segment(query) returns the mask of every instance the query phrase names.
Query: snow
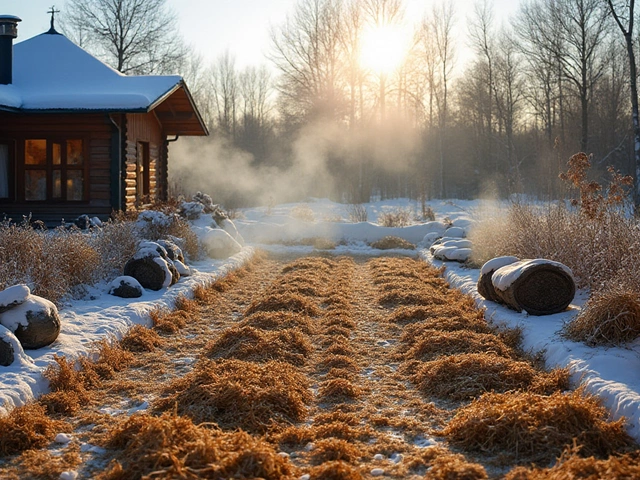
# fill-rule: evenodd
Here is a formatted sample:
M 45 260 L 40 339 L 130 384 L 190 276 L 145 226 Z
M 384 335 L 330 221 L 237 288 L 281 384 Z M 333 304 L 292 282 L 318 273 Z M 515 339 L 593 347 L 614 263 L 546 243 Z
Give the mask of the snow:
M 45 33 L 18 43 L 14 47 L 13 85 L 0 85 L 0 106 L 28 110 L 67 110 L 71 109 L 125 111 L 146 111 L 150 106 L 180 85 L 183 79 L 178 76 L 125 76 L 95 58 L 69 40 L 63 35 Z
M 26 285 L 16 285 L 8 288 L 0 292 L 0 307 L 7 307 L 11 305 L 16 305 L 24 302 L 30 294 L 30 288 Z
M 125 275 L 117 277 L 109 283 L 108 290 L 109 293 L 112 294 L 114 290 L 119 289 L 122 285 L 126 285 L 138 289 L 142 291 L 143 288 L 138 281 L 134 278 L 130 276 L 123 276 Z
M 518 257 L 510 256 L 500 256 L 492 259 L 488 261 L 481 267 L 480 272 L 481 275 L 485 275 L 492 271 L 495 271 L 502 267 L 506 266 L 519 261 Z
M 545 264 L 555 266 L 562 269 L 564 271 L 573 279 L 572 271 L 566 266 L 560 263 L 545 259 L 534 259 L 532 260 L 525 260 L 508 264 L 495 271 L 492 276 L 492 281 L 494 288 L 504 292 L 507 289 L 527 270 L 532 267 Z

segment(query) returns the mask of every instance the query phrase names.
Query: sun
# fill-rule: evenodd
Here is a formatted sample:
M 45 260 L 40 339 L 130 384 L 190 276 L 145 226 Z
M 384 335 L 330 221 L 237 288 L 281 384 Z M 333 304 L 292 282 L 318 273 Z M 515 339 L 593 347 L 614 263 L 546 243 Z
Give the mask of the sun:
M 373 27 L 363 32 L 361 39 L 360 64 L 365 68 L 369 69 L 381 74 L 389 74 L 396 70 L 402 63 L 406 56 L 408 49 L 408 38 L 406 33 L 406 29 L 402 29 L 399 25 L 386 25 Z

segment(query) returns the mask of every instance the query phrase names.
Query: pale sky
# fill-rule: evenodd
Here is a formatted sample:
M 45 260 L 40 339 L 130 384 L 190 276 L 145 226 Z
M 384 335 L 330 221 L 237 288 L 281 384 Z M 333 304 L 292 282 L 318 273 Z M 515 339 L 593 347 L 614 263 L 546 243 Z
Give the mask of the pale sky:
M 236 58 L 238 67 L 268 63 L 263 54 L 269 49 L 269 26 L 283 23 L 287 14 L 292 11 L 298 0 L 167 0 L 169 5 L 180 17 L 180 31 L 186 41 L 204 56 L 207 61 L 214 60 L 228 49 Z M 54 3 L 59 10 L 64 10 L 66 3 L 62 0 L 11 0 L 0 0 L 0 14 L 18 15 L 23 20 L 18 26 L 18 42 L 49 30 L 50 16 L 46 13 Z M 425 11 L 430 9 L 435 0 L 405 0 L 408 21 L 412 23 L 420 19 Z M 505 20 L 516 12 L 520 0 L 494 0 L 494 11 L 497 21 Z M 472 14 L 475 0 L 450 0 L 455 2 L 459 28 L 463 29 L 468 16 Z

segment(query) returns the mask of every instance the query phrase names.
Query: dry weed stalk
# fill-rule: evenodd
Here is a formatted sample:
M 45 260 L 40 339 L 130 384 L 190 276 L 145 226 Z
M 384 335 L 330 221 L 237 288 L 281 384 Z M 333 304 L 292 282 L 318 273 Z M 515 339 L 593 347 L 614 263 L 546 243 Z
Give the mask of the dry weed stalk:
M 162 339 L 160 337 L 155 331 L 140 325 L 134 325 L 120 341 L 120 346 L 125 350 L 129 352 L 150 352 L 163 343 Z
M 192 319 L 191 315 L 184 311 L 179 310 L 172 312 L 168 312 L 156 310 L 149 313 L 152 320 L 154 330 L 164 334 L 174 334 L 186 326 Z

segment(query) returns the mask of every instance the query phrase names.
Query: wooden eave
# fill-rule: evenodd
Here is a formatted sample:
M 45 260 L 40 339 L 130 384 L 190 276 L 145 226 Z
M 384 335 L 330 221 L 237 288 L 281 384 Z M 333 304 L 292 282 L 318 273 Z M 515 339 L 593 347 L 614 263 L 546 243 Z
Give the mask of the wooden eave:
M 167 135 L 186 136 L 205 136 L 209 134 L 208 130 L 184 82 L 180 82 L 177 87 L 156 101 L 150 108 L 155 114 L 162 125 L 164 131 Z

